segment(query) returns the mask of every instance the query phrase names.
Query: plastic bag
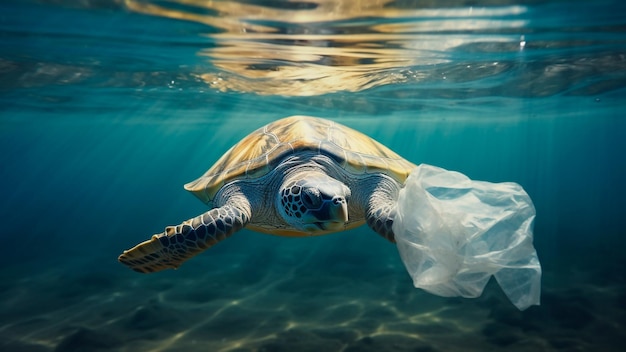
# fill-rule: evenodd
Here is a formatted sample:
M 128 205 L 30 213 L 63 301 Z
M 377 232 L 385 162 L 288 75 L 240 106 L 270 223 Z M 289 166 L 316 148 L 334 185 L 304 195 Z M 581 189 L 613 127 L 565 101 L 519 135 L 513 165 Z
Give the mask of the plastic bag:
M 532 305 L 540 305 L 541 267 L 533 243 L 533 226 L 535 210 L 531 200 L 521 186 L 515 183 L 493 183 L 471 180 L 463 174 L 428 165 L 422 164 L 412 171 L 399 195 L 397 215 L 394 221 L 393 228 L 400 256 L 416 287 L 437 295 L 448 297 L 479 297 L 492 274 L 507 296 L 516 307 L 523 310 Z

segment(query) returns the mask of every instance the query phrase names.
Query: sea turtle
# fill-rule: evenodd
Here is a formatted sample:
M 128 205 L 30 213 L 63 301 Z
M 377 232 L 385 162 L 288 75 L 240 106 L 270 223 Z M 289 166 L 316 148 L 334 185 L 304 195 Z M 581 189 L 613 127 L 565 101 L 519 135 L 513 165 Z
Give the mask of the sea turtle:
M 357 227 L 366 222 L 376 232 L 391 242 L 395 242 L 392 230 L 398 194 L 414 165 L 370 137 L 338 123 L 326 119 L 303 116 L 293 116 L 275 121 L 253 132 L 231 148 L 201 177 L 184 187 L 212 208 L 208 212 L 174 226 L 167 226 L 164 232 L 154 235 L 151 239 L 123 252 L 118 259 L 133 270 L 144 273 L 179 267 L 185 261 L 245 227 L 256 231 L 283 236 L 306 236 L 327 234 Z

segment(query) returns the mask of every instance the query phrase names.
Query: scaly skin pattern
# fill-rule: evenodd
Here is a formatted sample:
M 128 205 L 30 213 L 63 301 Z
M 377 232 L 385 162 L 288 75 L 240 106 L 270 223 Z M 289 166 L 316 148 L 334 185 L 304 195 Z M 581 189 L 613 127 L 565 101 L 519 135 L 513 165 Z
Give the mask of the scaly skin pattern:
M 374 187 L 368 200 L 366 215 L 367 225 L 377 233 L 391 242 L 395 244 L 395 237 L 392 228 L 393 222 L 396 215 L 396 201 L 398 196 L 399 190 L 401 186 L 396 182 L 390 178 L 381 176 L 378 182 Z
M 376 208 L 370 208 L 367 215 L 367 223 L 370 228 L 380 235 L 385 238 L 390 242 L 395 243 L 395 237 L 392 228 L 394 218 L 396 214 L 396 210 L 394 206 L 390 205 L 386 205 Z
M 204 214 L 188 220 L 176 226 L 168 226 L 163 233 L 153 235 L 151 239 L 141 243 L 130 249 L 125 251 L 119 256 L 118 260 L 137 272 L 146 273 L 159 271 L 170 268 L 176 269 L 185 261 L 228 237 L 235 232 L 246 226 L 250 219 L 251 214 L 248 207 L 244 204 L 239 206 L 227 205 L 218 208 L 214 208 Z

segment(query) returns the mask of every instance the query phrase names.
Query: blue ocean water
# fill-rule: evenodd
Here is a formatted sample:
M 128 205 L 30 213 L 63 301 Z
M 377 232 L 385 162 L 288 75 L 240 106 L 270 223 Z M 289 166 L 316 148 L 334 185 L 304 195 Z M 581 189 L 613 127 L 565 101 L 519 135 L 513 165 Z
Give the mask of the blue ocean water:
M 624 6 L 620 1 L 338 1 L 232 1 L 64 0 L 16 1 L 0 1 L 0 214 L 4 228 L 0 250 L 0 349 L 7 351 L 450 351 L 618 351 L 625 341 L 626 299 L 623 246 L 626 188 L 625 131 L 626 44 Z M 329 118 L 366 133 L 414 163 L 425 163 L 459 171 L 476 180 L 517 182 L 524 187 L 536 205 L 535 245 L 543 267 L 542 305 L 519 313 L 493 282 L 478 299 L 442 298 L 414 289 L 395 248 L 365 226 L 345 233 L 310 238 L 283 238 L 242 230 L 176 270 L 141 276 L 116 262 L 121 251 L 170 226 L 206 211 L 206 207 L 181 187 L 202 174 L 233 144 L 258 127 L 282 117 L 300 114 Z

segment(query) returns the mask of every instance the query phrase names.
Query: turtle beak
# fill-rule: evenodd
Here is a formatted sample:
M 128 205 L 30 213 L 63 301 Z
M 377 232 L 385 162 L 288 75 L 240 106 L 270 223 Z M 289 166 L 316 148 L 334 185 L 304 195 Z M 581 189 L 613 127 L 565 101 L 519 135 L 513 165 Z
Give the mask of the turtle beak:
M 344 198 L 344 200 L 337 206 L 337 209 L 336 218 L 342 220 L 344 224 L 348 222 L 348 212 L 347 203 Z
M 342 197 L 334 197 L 328 205 L 330 218 L 334 221 L 329 221 L 324 223 L 325 227 L 325 230 L 330 230 L 335 231 L 344 229 L 345 225 L 348 221 L 348 209 L 346 200 Z

